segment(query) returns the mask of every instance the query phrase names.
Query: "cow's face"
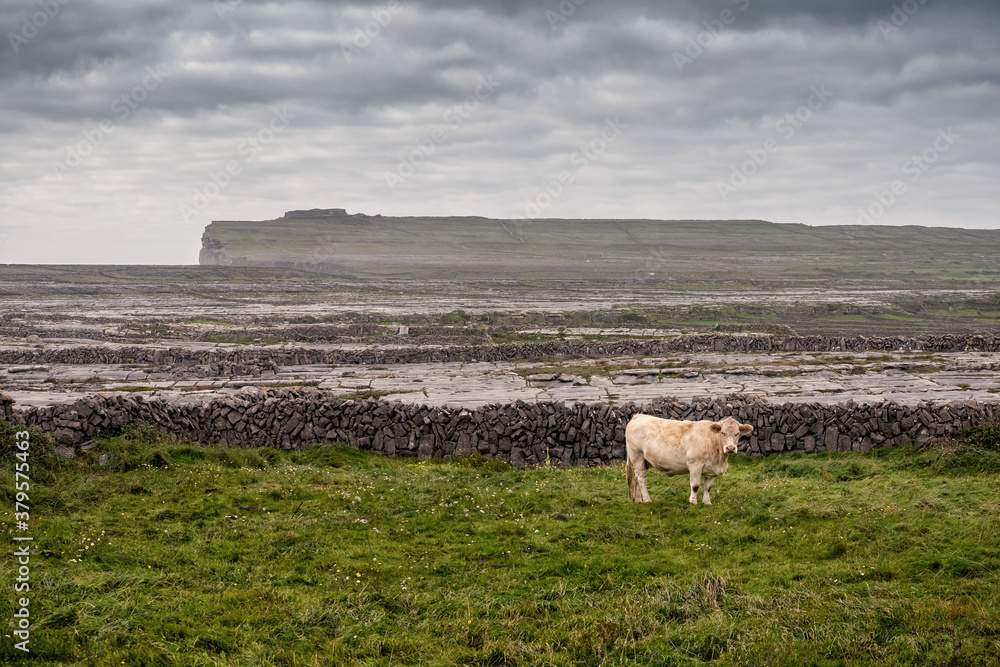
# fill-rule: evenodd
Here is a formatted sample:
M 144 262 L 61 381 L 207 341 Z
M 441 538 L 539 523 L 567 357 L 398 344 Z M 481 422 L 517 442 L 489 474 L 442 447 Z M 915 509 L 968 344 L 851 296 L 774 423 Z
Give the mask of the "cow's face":
M 754 428 L 748 424 L 740 424 L 735 418 L 728 417 L 719 422 L 714 422 L 710 427 L 712 431 L 721 434 L 723 442 L 723 452 L 726 454 L 733 454 L 737 452 L 738 448 L 738 441 L 741 435 L 749 435 Z

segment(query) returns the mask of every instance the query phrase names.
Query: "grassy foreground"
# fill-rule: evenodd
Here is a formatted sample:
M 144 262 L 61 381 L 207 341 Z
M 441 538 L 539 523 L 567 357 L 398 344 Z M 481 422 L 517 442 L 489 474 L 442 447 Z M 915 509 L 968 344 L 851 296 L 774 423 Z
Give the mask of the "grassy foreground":
M 1000 454 L 990 438 L 933 450 L 893 449 L 869 453 L 734 459 L 730 472 L 715 485 L 713 506 L 688 506 L 686 479 L 650 473 L 651 505 L 628 504 L 622 468 L 514 470 L 499 462 L 476 459 L 418 464 L 330 446 L 297 453 L 193 447 L 133 426 L 101 442 L 85 459 L 68 462 L 42 456 L 42 434 L 32 433 L 31 656 L 16 651 L 6 625 L 0 662 L 95 665 L 689 665 L 707 662 L 718 665 L 994 665 L 1000 663 Z M 0 487 L 8 542 L 15 534 L 12 428 L 0 421 Z M 9 547 L 0 562 L 2 619 L 13 619 L 15 560 Z

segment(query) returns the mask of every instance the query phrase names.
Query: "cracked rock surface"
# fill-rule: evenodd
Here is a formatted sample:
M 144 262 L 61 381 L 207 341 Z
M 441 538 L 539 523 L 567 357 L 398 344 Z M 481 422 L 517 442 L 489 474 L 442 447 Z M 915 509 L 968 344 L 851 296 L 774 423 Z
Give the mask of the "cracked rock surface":
M 576 403 L 648 402 L 667 395 L 690 401 L 695 397 L 744 393 L 782 402 L 879 402 L 887 399 L 906 404 L 932 400 L 994 400 L 1000 388 L 1000 352 L 960 352 L 932 353 L 913 351 L 885 353 L 694 353 L 660 358 L 608 357 L 538 361 L 444 362 L 393 364 L 271 364 L 266 367 L 251 364 L 61 363 L 0 365 L 0 386 L 21 405 L 42 405 L 72 401 L 94 392 L 126 392 L 152 395 L 179 402 L 201 401 L 245 387 L 315 386 L 346 397 L 371 396 L 427 405 L 473 407 L 519 400 Z M 41 343 L 71 351 L 83 341 L 45 341 Z M 0 341 L 0 352 L 29 346 L 23 341 Z M 214 347 L 204 343 L 185 343 L 179 347 L 196 351 Z

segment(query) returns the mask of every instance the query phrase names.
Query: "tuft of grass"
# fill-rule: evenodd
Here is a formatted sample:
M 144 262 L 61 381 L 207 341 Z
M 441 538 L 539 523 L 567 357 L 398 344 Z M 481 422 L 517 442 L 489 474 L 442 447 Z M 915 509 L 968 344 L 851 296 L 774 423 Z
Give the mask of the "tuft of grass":
M 469 322 L 473 319 L 473 316 L 463 310 L 456 310 L 440 316 L 439 319 L 440 324 L 445 325 L 463 324 Z
M 291 460 L 300 465 L 335 468 L 349 468 L 354 470 L 383 468 L 391 464 L 389 460 L 375 452 L 363 451 L 344 445 L 330 445 L 317 447 L 291 454 Z
M 27 473 L 29 478 L 44 485 L 36 490 L 46 495 L 50 494 L 52 484 L 56 482 L 61 474 L 72 468 L 72 463 L 56 453 L 56 444 L 49 435 L 34 427 L 27 428 L 0 419 L 0 459 L 5 467 L 13 471 L 15 463 L 29 463 Z M 15 475 L 11 472 L 11 485 L 0 489 L 0 495 L 10 500 L 12 506 L 15 499 L 15 486 L 13 482 Z M 21 438 L 14 437 L 25 432 L 29 435 L 26 440 L 29 444 L 26 457 L 23 450 L 17 447 L 17 443 L 26 441 L 22 434 Z M 39 496 L 35 495 L 33 499 L 37 502 Z M 24 479 L 18 478 L 19 483 Z
M 278 450 L 265 448 L 253 449 L 217 447 L 204 447 L 180 441 L 141 422 L 132 422 L 123 426 L 111 426 L 101 432 L 95 446 L 88 455 L 90 461 L 99 461 L 102 456 L 106 456 L 105 465 L 108 471 L 123 472 L 139 469 L 166 468 L 179 465 L 216 465 L 228 468 L 250 468 L 263 469 L 274 463 L 281 455 Z
M 508 472 L 514 469 L 510 463 L 503 459 L 486 457 L 478 453 L 468 453 L 459 455 L 446 459 L 433 459 L 433 461 L 451 466 L 473 470 L 483 474 L 502 472 Z
M 1000 423 L 994 422 L 962 429 L 959 434 L 964 440 L 973 446 L 992 451 L 1000 450 Z
M 1000 650 L 1000 611 L 994 603 L 1000 580 L 1000 509 L 995 490 L 999 468 L 974 468 L 972 454 L 997 455 L 997 432 L 975 431 L 966 440 L 928 448 L 903 447 L 860 452 L 736 457 L 713 489 L 713 505 L 690 506 L 687 479 L 649 472 L 650 505 L 628 503 L 623 467 L 518 469 L 478 454 L 418 463 L 414 457 L 391 459 L 342 445 L 325 445 L 302 451 L 195 446 L 136 423 L 104 431 L 92 450 L 72 461 L 52 460 L 54 475 L 32 479 L 32 581 L 44 582 L 32 599 L 32 660 L 44 664 L 558 665 L 995 664 Z M 6 512 L 13 511 L 12 426 L 0 423 L 0 492 Z M 52 442 L 33 434 L 31 460 L 42 471 Z M 0 558 L 0 578 L 12 582 L 16 564 Z M 10 641 L 0 645 L 0 663 L 17 658 Z M 0 612 L 13 619 L 12 596 L 0 597 Z

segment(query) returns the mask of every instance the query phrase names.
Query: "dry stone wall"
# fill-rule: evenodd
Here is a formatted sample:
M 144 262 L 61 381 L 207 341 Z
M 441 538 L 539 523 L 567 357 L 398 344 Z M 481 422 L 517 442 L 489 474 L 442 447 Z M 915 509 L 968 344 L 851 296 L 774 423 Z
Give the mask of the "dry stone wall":
M 354 350 L 295 346 L 194 349 L 141 346 L 87 346 L 0 350 L 0 364 L 154 364 L 160 366 L 185 366 L 214 365 L 220 374 L 251 375 L 254 369 L 275 370 L 281 366 L 315 364 L 354 365 L 382 365 L 437 362 L 493 362 L 555 357 L 652 356 L 704 352 L 730 352 L 761 353 L 791 351 L 814 352 L 837 351 L 848 352 L 895 351 L 961 352 L 966 351 L 1000 352 L 1000 335 L 948 335 L 909 337 L 855 337 L 700 334 L 666 339 L 635 339 L 605 342 L 575 341 L 554 341 L 542 343 L 469 346 L 437 346 L 359 349 Z
M 376 341 L 382 344 L 410 345 L 433 344 L 447 345 L 489 343 L 486 331 L 472 328 L 422 325 L 418 326 L 385 325 L 370 323 L 340 324 L 311 324 L 264 327 L 230 327 L 216 326 L 200 331 L 189 325 L 172 326 L 167 323 L 164 336 L 200 341 L 244 343 L 251 340 L 262 341 L 279 340 L 304 344 L 319 342 L 336 343 L 364 343 Z M 104 342 L 138 344 L 149 341 L 153 335 L 147 330 L 148 325 L 129 325 L 116 322 L 99 326 L 67 322 L 47 325 L 43 328 L 23 323 L 6 324 L 0 316 L 0 336 L 18 338 L 41 335 L 51 338 L 70 338 Z
M 202 405 L 180 404 L 130 395 L 95 395 L 67 404 L 13 410 L 13 420 L 51 433 L 62 448 L 78 448 L 110 426 L 137 420 L 182 438 L 201 443 L 224 443 L 237 446 L 274 446 L 289 449 L 306 448 L 322 442 L 341 441 L 361 449 L 378 451 L 389 457 L 412 456 L 422 459 L 476 452 L 485 456 L 504 458 L 517 467 L 545 462 L 547 456 L 556 465 L 598 465 L 624 461 L 624 427 L 634 414 L 642 412 L 675 419 L 720 419 L 730 415 L 755 427 L 745 451 L 755 455 L 789 451 L 847 451 L 930 441 L 955 435 L 962 428 L 992 420 L 1000 411 L 1000 404 L 967 401 L 944 404 L 903 405 L 890 402 L 875 404 L 773 404 L 752 396 L 734 395 L 685 403 L 665 398 L 648 405 L 598 405 L 518 402 L 470 409 L 449 409 L 375 400 L 344 400 L 319 390 L 301 388 L 270 390 L 247 388 L 236 394 L 224 396 Z

